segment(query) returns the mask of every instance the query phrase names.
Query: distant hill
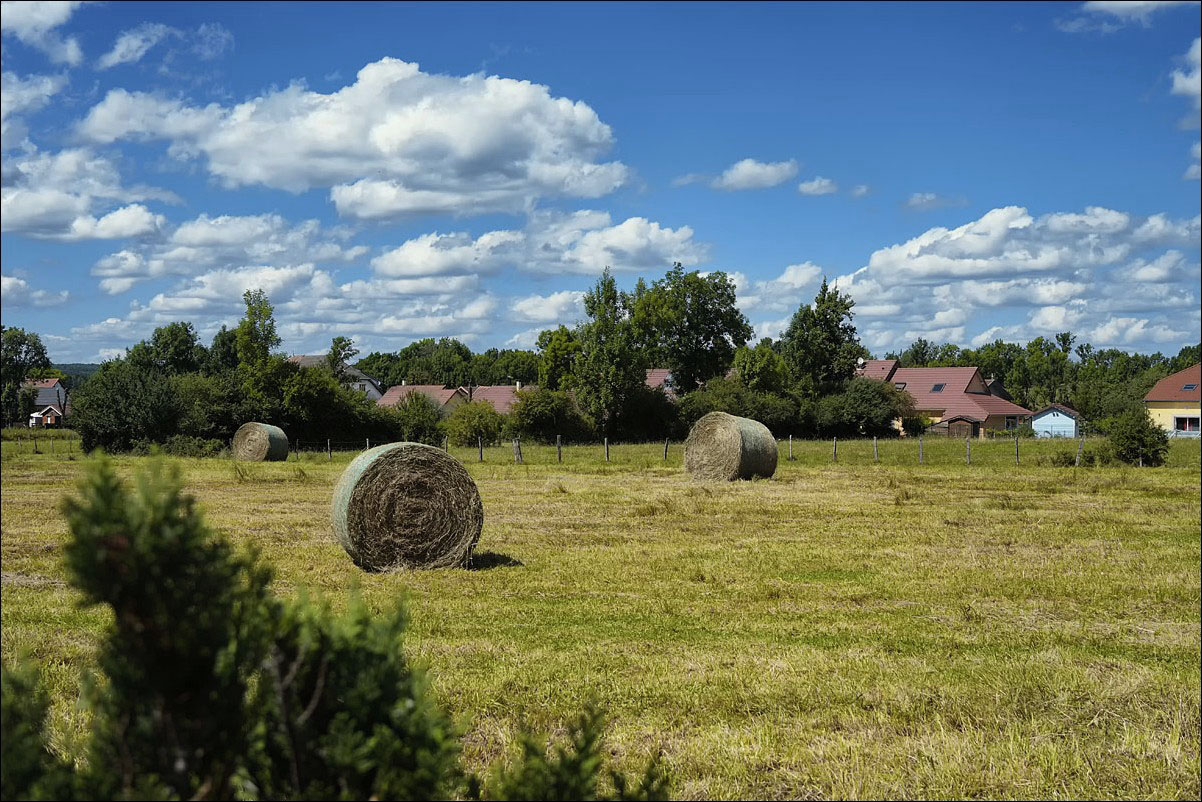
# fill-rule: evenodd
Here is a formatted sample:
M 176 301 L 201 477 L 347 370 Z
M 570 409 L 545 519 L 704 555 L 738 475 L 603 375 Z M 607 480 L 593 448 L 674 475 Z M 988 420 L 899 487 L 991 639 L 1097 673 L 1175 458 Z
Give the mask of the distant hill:
M 61 371 L 72 379 L 71 385 L 78 386 L 85 380 L 99 370 L 101 364 L 91 363 L 54 363 L 51 367 Z

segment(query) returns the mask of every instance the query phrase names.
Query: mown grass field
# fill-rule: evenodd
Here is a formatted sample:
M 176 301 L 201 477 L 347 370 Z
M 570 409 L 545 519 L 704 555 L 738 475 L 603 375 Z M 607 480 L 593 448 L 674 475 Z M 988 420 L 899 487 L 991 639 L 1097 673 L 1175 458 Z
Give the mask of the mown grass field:
M 328 507 L 332 486 L 351 455 L 304 454 L 297 461 L 236 467 L 228 460 L 177 460 L 212 524 L 236 541 L 256 543 L 275 566 L 280 593 L 306 588 L 341 605 L 356 584 L 376 610 L 403 600 L 412 615 L 407 650 L 430 670 L 437 695 L 463 722 L 467 760 L 476 769 L 507 751 L 522 726 L 555 733 L 591 697 L 609 713 L 608 745 L 617 764 L 633 770 L 661 749 L 679 797 L 833 798 L 920 797 L 1198 798 L 1200 710 L 1200 444 L 1176 442 L 1166 468 L 1057 468 L 1036 464 L 1075 444 L 1024 441 L 1016 468 L 1013 441 L 973 442 L 972 466 L 964 465 L 964 442 L 927 438 L 920 467 L 914 442 L 881 442 L 881 464 L 872 464 L 872 441 L 839 443 L 839 463 L 831 463 L 831 443 L 799 443 L 771 481 L 697 485 L 683 476 L 679 443 L 664 462 L 662 445 L 614 446 L 607 465 L 599 445 L 566 448 L 564 465 L 555 462 L 555 449 L 523 444 L 524 464 L 514 465 L 509 447 L 489 449 L 481 465 L 474 449 L 455 450 L 481 487 L 486 516 L 478 569 L 366 576 L 352 565 L 330 533 Z M 60 565 L 65 526 L 56 508 L 83 465 L 79 456 L 17 454 L 5 442 L 2 487 L 3 659 L 26 653 L 40 664 L 53 694 L 55 738 L 63 746 L 86 733 L 87 720 L 77 704 L 79 671 L 89 666 L 103 614 L 78 608 Z M 141 458 L 120 458 L 121 471 L 131 473 Z

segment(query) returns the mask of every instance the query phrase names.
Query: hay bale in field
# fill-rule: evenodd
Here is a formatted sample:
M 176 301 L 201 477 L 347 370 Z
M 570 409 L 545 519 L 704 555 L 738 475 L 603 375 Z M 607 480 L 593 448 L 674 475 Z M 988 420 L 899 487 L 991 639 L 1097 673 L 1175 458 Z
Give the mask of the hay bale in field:
M 256 422 L 248 422 L 239 427 L 234 436 L 232 448 L 235 459 L 246 461 L 281 461 L 287 459 L 290 449 L 288 437 L 282 429 L 272 425 Z
M 441 568 L 467 564 L 482 530 L 483 506 L 477 487 L 463 465 L 440 449 L 419 443 L 399 442 L 376 447 L 359 455 L 345 470 L 334 491 L 332 513 L 334 533 L 356 565 L 371 572 L 407 568 Z
M 712 412 L 699 419 L 691 429 L 685 444 L 685 468 L 695 479 L 729 481 L 759 477 L 771 477 L 776 470 L 778 457 L 777 443 L 768 428 L 757 421 L 720 412 Z

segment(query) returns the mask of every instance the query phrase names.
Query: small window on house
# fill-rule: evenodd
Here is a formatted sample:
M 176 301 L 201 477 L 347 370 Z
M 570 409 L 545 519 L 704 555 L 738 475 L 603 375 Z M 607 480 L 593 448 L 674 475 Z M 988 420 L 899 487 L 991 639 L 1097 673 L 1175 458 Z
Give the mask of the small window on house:
M 1193 391 L 1198 388 L 1198 384 L 1185 384 L 1182 389 L 1185 391 Z
M 1006 416 L 1005 428 L 1008 430 L 1016 429 L 1018 426 L 1018 421 L 1016 416 Z
M 943 383 L 934 384 L 930 391 L 933 393 L 938 393 L 944 390 L 946 385 Z
M 895 388 L 899 390 L 904 390 L 906 386 L 906 382 L 896 382 L 895 384 Z

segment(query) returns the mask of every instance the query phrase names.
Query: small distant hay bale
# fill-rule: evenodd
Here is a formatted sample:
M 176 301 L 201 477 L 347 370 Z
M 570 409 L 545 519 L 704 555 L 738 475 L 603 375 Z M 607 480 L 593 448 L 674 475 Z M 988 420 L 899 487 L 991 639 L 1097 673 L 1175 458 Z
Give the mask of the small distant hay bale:
M 439 448 L 412 442 L 397 442 L 375 447 L 357 456 L 344 471 L 333 493 L 332 514 L 334 533 L 355 564 L 367 571 L 385 571 L 408 568 L 440 568 L 467 565 L 482 531 L 483 505 L 476 485 L 463 465 Z
M 720 412 L 712 412 L 702 417 L 691 429 L 685 444 L 685 468 L 695 479 L 727 481 L 757 477 L 769 478 L 773 475 L 777 467 L 778 453 L 777 443 L 768 428 L 757 421 Z
M 290 449 L 288 437 L 282 429 L 272 425 L 256 422 L 248 422 L 239 427 L 234 436 L 232 446 L 235 459 L 246 461 L 281 461 L 287 459 Z

